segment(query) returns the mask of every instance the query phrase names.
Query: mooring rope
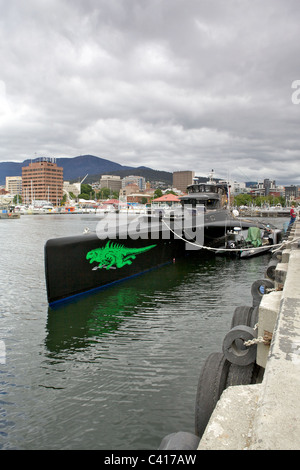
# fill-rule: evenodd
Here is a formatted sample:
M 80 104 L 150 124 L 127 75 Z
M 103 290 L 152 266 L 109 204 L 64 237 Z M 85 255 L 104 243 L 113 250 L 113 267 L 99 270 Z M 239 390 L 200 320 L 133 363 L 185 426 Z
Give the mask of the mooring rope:
M 251 346 L 257 344 L 262 343 L 266 345 L 268 345 L 270 344 L 270 340 L 269 338 L 265 338 L 261 336 L 260 337 L 252 339 L 252 340 L 245 341 L 243 344 L 246 346 Z
M 178 234 L 169 226 L 168 226 L 166 222 L 162 219 L 162 221 L 168 229 L 169 230 L 177 237 L 183 241 L 197 247 L 211 251 L 218 252 L 218 251 L 235 252 L 248 251 L 259 250 L 263 247 L 265 247 L 263 245 L 259 247 L 241 248 L 216 248 L 210 247 L 203 245 L 197 244 L 196 242 L 192 242 L 184 238 Z M 280 247 L 275 250 L 273 251 L 275 252 L 279 250 L 287 244 L 292 243 L 298 240 L 300 240 L 300 237 L 296 238 L 293 238 L 295 239 L 289 241 L 287 240 L 277 244 L 272 245 L 269 247 Z

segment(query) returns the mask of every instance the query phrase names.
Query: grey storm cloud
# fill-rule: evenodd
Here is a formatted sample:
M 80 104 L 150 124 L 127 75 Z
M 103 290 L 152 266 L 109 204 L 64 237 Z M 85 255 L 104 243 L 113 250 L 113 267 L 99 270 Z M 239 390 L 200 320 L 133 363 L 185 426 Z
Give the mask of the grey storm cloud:
M 293 98 L 293 82 L 300 80 L 299 45 L 300 4 L 298 0 L 87 0 L 12 0 L 8 2 L 0 0 L 0 49 L 2 65 L 0 75 L 0 161 L 19 161 L 37 156 L 72 157 L 81 154 L 92 154 L 127 165 L 138 166 L 142 165 L 165 171 L 193 170 L 200 175 L 207 175 L 213 167 L 216 175 L 242 181 L 269 178 L 278 182 L 300 184 L 299 165 L 300 146 L 298 137 L 300 106 Z

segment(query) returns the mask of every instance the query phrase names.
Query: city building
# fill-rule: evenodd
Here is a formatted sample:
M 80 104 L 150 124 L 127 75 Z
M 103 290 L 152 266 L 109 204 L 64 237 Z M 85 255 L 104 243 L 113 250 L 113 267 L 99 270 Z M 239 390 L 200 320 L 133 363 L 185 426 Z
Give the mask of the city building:
M 177 189 L 181 191 L 186 192 L 187 188 L 187 186 L 193 184 L 194 180 L 195 173 L 192 171 L 175 171 L 177 172 L 173 172 L 173 182 L 172 186 L 177 188 Z
M 119 192 L 122 186 L 122 184 L 120 176 L 108 175 L 102 175 L 100 181 L 100 189 L 107 188 L 108 188 L 112 191 L 110 192 Z
M 291 202 L 296 200 L 297 199 L 299 194 L 299 190 L 298 186 L 292 185 L 290 186 L 285 186 L 285 198 L 287 203 L 291 203 Z
M 80 193 L 81 195 L 81 184 L 80 182 L 76 183 L 72 183 L 72 184 L 68 181 L 64 181 L 63 184 L 63 192 L 68 194 L 69 196 L 69 193 L 73 193 L 76 198 Z
M 239 194 L 243 194 L 248 193 L 248 191 L 246 187 L 246 184 L 242 182 L 238 182 L 234 180 L 232 181 L 230 181 L 220 180 L 219 183 L 222 184 L 228 185 L 230 194 L 233 196 L 235 196 Z
M 22 199 L 24 204 L 31 204 L 35 201 L 40 200 L 46 200 L 54 205 L 59 205 L 60 202 L 63 196 L 63 168 L 58 166 L 50 159 L 45 158 L 40 161 L 31 162 L 27 167 L 22 167 Z
M 22 177 L 20 176 L 8 176 L 7 175 L 6 180 L 5 190 L 12 195 L 21 195 L 22 191 Z
M 276 187 L 276 182 L 274 180 L 264 179 L 263 186 L 265 190 L 265 194 L 267 197 L 270 193 L 270 191 L 275 189 Z
M 140 193 L 138 185 L 134 184 L 129 184 L 124 187 L 121 188 L 119 193 L 120 197 L 123 196 L 127 196 L 134 193 Z
M 135 194 L 133 193 L 127 196 L 127 202 L 128 204 L 133 203 L 137 203 L 141 204 L 150 203 L 153 196 L 152 194 L 143 193 L 139 193 Z
M 10 193 L 3 187 L 1 187 L 0 190 L 0 195 L 7 195 Z
M 129 176 L 127 176 L 122 179 L 122 188 L 124 188 L 128 185 L 133 185 L 131 184 L 137 185 L 140 191 L 144 191 L 146 187 L 146 182 L 144 177 L 131 175 Z

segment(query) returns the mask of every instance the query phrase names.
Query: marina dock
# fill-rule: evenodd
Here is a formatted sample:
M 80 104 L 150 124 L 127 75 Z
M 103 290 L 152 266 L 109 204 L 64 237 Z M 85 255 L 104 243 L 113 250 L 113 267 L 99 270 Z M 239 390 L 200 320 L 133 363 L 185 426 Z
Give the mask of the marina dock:
M 300 222 L 295 222 L 282 251 L 278 253 L 278 260 L 274 272 L 274 289 L 270 289 L 262 298 L 258 307 L 258 317 L 256 347 L 256 363 L 264 369 L 263 380 L 259 383 L 230 386 L 223 391 L 211 415 L 207 425 L 198 445 L 198 450 L 298 450 L 300 446 L 300 404 L 299 400 L 300 380 L 300 285 L 299 281 L 300 273 Z

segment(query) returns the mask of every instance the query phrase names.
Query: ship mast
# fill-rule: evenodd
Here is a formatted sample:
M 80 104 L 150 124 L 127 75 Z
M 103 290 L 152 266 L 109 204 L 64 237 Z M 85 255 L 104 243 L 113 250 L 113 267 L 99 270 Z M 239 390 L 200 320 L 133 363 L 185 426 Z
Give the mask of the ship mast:
M 208 183 L 212 184 L 214 183 L 213 179 L 214 173 L 214 171 L 213 168 L 209 174 L 209 179 Z

